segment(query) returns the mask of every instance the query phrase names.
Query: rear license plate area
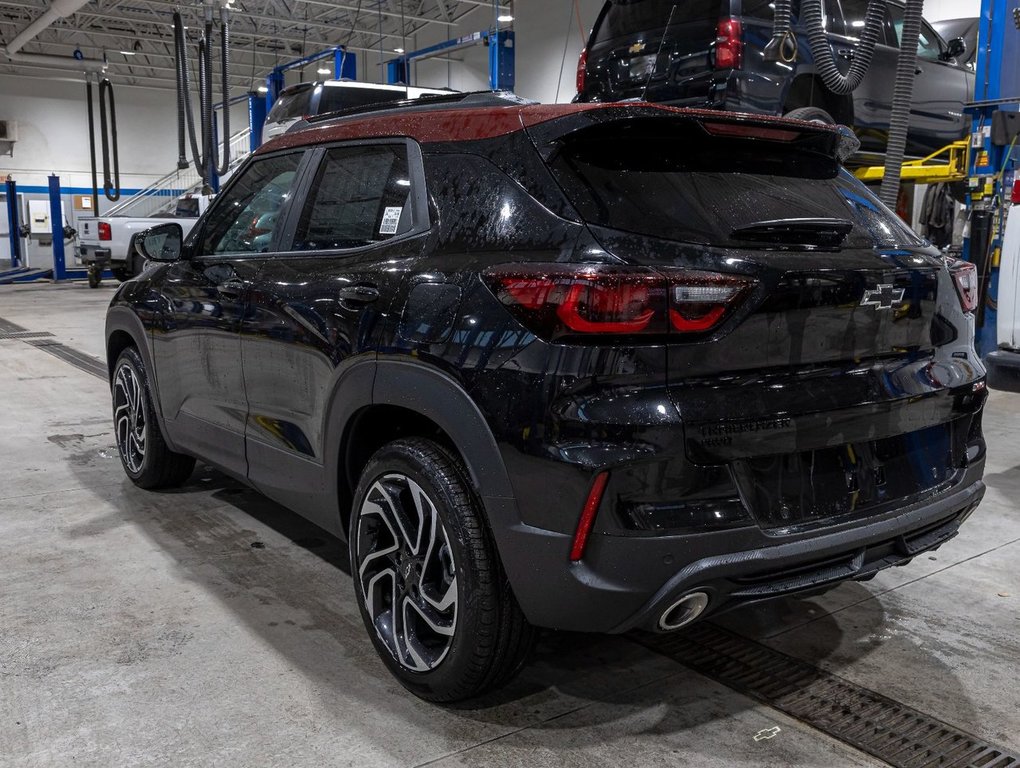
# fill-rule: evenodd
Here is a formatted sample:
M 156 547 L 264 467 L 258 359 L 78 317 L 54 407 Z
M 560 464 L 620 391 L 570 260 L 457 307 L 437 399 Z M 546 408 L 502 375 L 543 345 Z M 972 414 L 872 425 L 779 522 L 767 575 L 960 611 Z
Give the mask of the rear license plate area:
M 839 519 L 879 513 L 895 503 L 908 504 L 922 495 L 943 490 L 954 483 L 965 461 L 960 440 L 955 439 L 956 421 L 897 436 L 800 452 L 742 459 L 732 463 L 735 479 L 757 522 L 766 530 L 799 529 Z

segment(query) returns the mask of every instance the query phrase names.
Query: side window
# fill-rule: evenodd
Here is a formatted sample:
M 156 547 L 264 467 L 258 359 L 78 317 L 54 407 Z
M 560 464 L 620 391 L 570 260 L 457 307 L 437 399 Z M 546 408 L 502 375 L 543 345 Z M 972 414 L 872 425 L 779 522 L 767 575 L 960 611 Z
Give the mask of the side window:
M 852 38 L 859 38 L 865 26 L 868 0 L 841 0 L 842 9 L 844 18 L 845 35 Z M 889 25 L 887 13 L 885 28 L 880 31 L 878 43 L 893 46 L 897 45 L 896 41 L 891 37 L 892 33 Z
M 917 46 L 917 54 L 919 58 L 936 61 L 940 60 L 941 49 L 937 36 L 926 22 L 922 21 Z M 886 11 L 887 35 L 895 37 L 889 44 L 900 48 L 904 23 L 903 9 L 897 6 L 888 5 Z
M 372 146 L 337 147 L 327 151 L 311 188 L 295 232 L 293 250 L 325 250 L 355 248 L 381 242 L 409 231 L 412 227 L 411 183 L 406 147 L 403 143 Z
M 292 152 L 255 161 L 246 170 L 215 203 L 203 227 L 198 253 L 205 255 L 228 253 L 264 253 L 269 249 L 278 221 L 278 214 L 292 187 L 303 152 Z

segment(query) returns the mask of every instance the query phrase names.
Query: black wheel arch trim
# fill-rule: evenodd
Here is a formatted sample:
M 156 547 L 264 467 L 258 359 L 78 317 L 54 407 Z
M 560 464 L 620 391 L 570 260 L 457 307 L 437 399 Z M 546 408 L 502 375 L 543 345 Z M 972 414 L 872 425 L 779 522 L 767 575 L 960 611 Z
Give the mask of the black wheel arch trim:
M 171 435 L 167 429 L 161 405 L 157 375 L 153 361 L 149 334 L 138 315 L 126 306 L 111 306 L 107 313 L 105 332 L 105 348 L 108 368 L 112 379 L 112 370 L 116 360 L 110 358 L 110 340 L 114 333 L 121 332 L 125 333 L 131 338 L 145 365 L 147 376 L 157 383 L 150 387 L 150 396 L 153 400 L 153 406 L 163 438 L 171 450 L 178 451 Z

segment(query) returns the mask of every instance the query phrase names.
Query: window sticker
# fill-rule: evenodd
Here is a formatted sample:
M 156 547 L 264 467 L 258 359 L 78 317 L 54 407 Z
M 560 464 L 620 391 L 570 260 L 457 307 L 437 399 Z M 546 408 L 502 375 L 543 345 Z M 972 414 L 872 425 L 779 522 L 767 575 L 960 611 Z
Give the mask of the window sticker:
M 392 235 L 397 233 L 398 225 L 402 212 L 402 206 L 397 207 L 385 207 L 384 212 L 379 230 L 379 234 L 384 235 Z

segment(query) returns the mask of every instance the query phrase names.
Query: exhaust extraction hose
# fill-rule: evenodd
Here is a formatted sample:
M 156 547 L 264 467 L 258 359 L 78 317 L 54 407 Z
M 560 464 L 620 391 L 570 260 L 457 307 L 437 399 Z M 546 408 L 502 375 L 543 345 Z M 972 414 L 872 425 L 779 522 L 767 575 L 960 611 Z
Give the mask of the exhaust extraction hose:
M 874 50 L 884 24 L 885 0 L 870 0 L 865 16 L 865 24 L 853 53 L 853 57 L 846 75 L 841 74 L 836 64 L 823 22 L 822 0 L 802 0 L 802 20 L 806 28 L 817 70 L 826 86 L 836 94 L 845 95 L 852 93 L 861 83 L 870 65 Z M 784 5 L 789 25 L 789 2 Z M 776 12 L 778 22 L 780 6 L 777 1 Z
M 212 28 L 211 22 L 206 22 L 205 33 L 199 44 L 200 76 L 200 113 L 203 157 L 205 161 L 205 172 L 202 179 L 208 184 L 216 165 L 215 149 L 212 126 L 213 115 L 212 104 L 212 73 L 210 43 Z
M 99 96 L 100 124 L 104 180 L 103 186 L 105 196 L 111 201 L 119 201 L 120 195 L 119 160 L 115 103 L 112 83 L 108 78 L 104 78 L 99 84 L 98 92 Z M 112 177 L 110 171 L 111 145 L 112 143 L 112 162 L 113 170 Z M 109 106 L 107 113 L 107 101 Z
M 221 9 L 221 65 L 222 85 L 223 153 L 222 164 L 217 167 L 217 174 L 221 176 L 228 172 L 230 161 L 230 108 L 229 85 L 229 30 L 228 11 L 225 7 Z
M 191 90 L 190 76 L 182 18 L 179 11 L 175 11 L 173 17 L 175 49 L 175 55 L 179 63 L 180 79 L 178 83 L 178 95 L 183 100 L 184 108 L 183 112 L 186 124 L 194 166 L 205 182 L 206 160 L 200 155 L 191 103 Z
M 890 208 L 895 210 L 899 191 L 910 116 L 910 109 L 915 77 L 919 74 L 916 61 L 923 7 L 923 0 L 907 0 L 904 10 L 904 15 L 893 95 L 884 171 L 879 197 Z

